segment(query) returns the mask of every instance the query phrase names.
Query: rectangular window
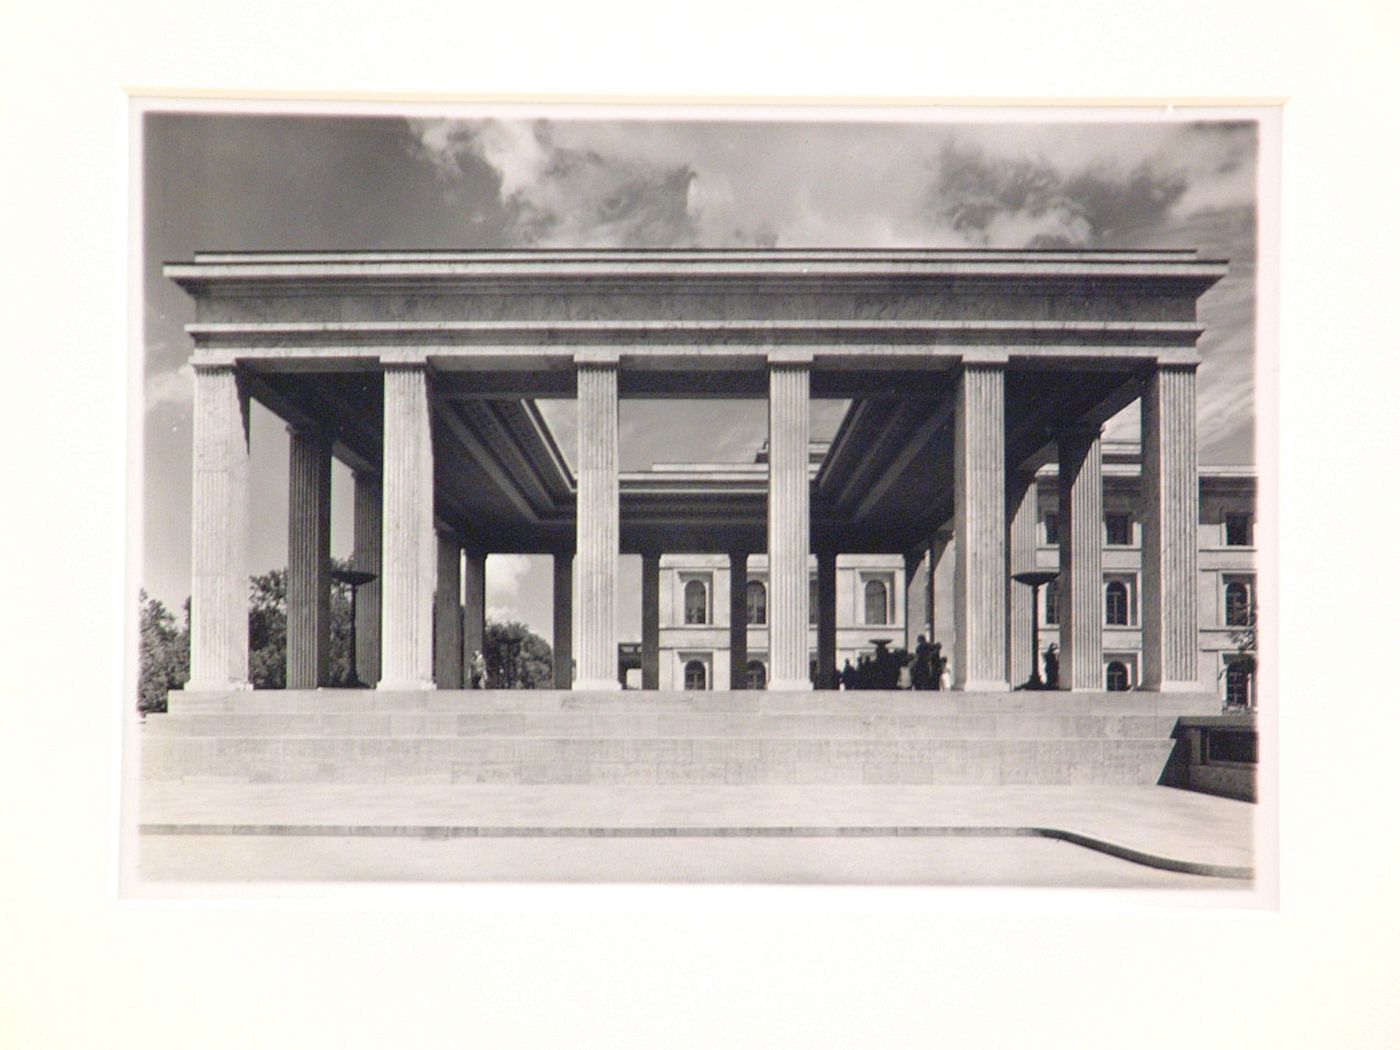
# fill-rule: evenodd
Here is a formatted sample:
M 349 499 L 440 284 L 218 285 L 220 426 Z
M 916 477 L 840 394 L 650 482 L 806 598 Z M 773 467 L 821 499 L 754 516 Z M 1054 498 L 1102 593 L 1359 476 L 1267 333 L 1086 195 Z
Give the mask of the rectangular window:
M 1107 545 L 1122 546 L 1129 546 L 1133 543 L 1132 530 L 1132 518 L 1129 513 L 1115 513 L 1105 514 L 1106 539 Z
M 1057 545 L 1059 542 L 1059 525 L 1058 514 L 1052 513 L 1046 513 L 1044 519 L 1045 541 L 1046 545 Z
M 1225 518 L 1225 541 L 1227 546 L 1252 546 L 1252 524 L 1251 515 L 1243 513 L 1226 513 Z
M 1113 574 L 1104 576 L 1104 622 L 1106 626 L 1131 627 L 1137 625 L 1137 580 L 1133 574 Z

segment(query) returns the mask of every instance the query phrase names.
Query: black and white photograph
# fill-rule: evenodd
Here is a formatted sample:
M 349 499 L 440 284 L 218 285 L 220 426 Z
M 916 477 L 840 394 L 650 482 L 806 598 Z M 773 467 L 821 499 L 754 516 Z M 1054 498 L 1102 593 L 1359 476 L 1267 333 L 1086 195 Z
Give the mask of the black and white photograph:
M 891 4 L 634 4 L 138 0 L 9 6 L 0 24 L 3 551 L 0 797 L 4 797 L 0 1047 L 679 1050 L 1392 1048 L 1397 1042 L 1400 707 L 1388 686 L 1398 598 L 1385 530 L 1397 517 L 1383 463 L 1396 441 L 1394 324 L 1399 8 L 1366 0 Z
M 1260 721 L 1271 692 L 1258 624 L 1269 615 L 1270 521 L 1259 499 L 1256 311 L 1261 138 L 1277 132 L 1264 111 L 768 109 L 550 111 L 525 107 L 389 114 L 153 104 L 140 108 L 143 321 L 139 717 L 126 770 L 136 802 L 129 871 L 143 893 L 167 883 L 412 881 L 830 883 L 1178 890 L 1249 898 L 1262 884 L 1256 837 L 1275 817 L 1260 801 Z

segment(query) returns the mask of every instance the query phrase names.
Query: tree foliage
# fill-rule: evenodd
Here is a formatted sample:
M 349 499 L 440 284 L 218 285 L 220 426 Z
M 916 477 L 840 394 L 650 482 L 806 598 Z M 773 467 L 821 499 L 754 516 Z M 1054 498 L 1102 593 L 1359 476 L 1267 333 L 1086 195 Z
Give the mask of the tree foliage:
M 1258 626 L 1258 608 L 1256 602 L 1251 601 L 1249 605 L 1243 622 L 1233 627 L 1229 633 L 1229 640 L 1240 660 L 1246 663 L 1251 674 L 1254 670 L 1257 658 Z
M 483 655 L 487 665 L 487 688 L 549 688 L 553 686 L 553 670 L 551 646 L 522 623 L 514 621 L 504 622 L 488 621 L 486 625 Z
M 190 608 L 189 599 L 185 600 L 183 626 L 177 626 L 174 615 L 157 599 L 152 598 L 142 589 L 139 594 L 139 604 L 138 709 L 142 714 L 164 712 L 167 708 L 167 695 L 170 690 L 182 688 L 189 677 L 189 648 Z
M 249 678 L 255 689 L 280 689 L 286 686 L 286 570 L 276 568 L 266 573 L 251 577 L 249 588 Z
M 280 689 L 286 687 L 286 638 L 287 632 L 286 569 L 275 569 L 250 579 L 249 612 L 249 676 L 255 689 Z M 327 685 L 340 688 L 349 682 L 352 656 L 350 649 L 351 609 L 348 586 L 332 582 L 330 600 L 330 647 Z M 332 568 L 348 568 L 348 562 L 333 558 Z
M 163 603 L 140 591 L 139 711 L 145 713 L 166 711 L 168 691 L 183 688 L 190 676 L 190 600 L 186 598 L 182 627 Z M 286 687 L 286 646 L 287 634 L 286 569 L 276 569 L 249 578 L 249 678 L 255 689 L 281 689 Z M 487 686 L 491 688 L 550 688 L 553 684 L 552 647 L 521 622 L 487 622 L 483 654 L 487 664 Z M 332 583 L 330 606 L 330 655 L 327 684 L 336 688 L 349 683 L 353 656 L 351 649 L 351 607 L 348 586 Z M 332 563 L 338 568 L 347 564 L 338 560 Z

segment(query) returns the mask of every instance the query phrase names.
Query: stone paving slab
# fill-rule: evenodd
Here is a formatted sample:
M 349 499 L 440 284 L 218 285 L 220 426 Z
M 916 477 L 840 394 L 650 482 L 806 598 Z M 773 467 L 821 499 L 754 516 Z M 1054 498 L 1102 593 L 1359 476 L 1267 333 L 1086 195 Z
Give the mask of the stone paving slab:
M 1053 838 L 1165 870 L 1237 879 L 1252 878 L 1254 805 L 1165 787 L 804 786 L 770 785 L 654 785 L 644 788 L 597 785 L 360 785 L 186 784 L 147 783 L 141 787 L 141 830 L 144 835 L 253 835 L 385 837 L 753 837 L 758 838 L 992 836 L 1024 836 Z

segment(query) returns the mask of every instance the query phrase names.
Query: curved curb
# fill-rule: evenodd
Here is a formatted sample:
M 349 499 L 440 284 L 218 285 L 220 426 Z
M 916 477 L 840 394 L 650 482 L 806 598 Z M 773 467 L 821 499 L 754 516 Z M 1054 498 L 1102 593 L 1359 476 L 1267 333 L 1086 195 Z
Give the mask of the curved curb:
M 938 826 L 916 825 L 792 826 L 575 826 L 380 825 L 200 824 L 152 823 L 139 826 L 142 835 L 358 837 L 447 839 L 470 838 L 751 838 L 1036 837 L 1060 841 L 1152 868 L 1179 873 L 1238 880 L 1253 880 L 1254 867 L 1180 859 L 1156 854 L 1073 830 L 1036 826 Z

